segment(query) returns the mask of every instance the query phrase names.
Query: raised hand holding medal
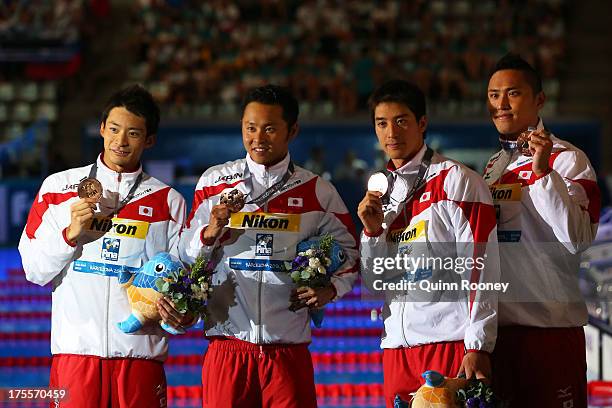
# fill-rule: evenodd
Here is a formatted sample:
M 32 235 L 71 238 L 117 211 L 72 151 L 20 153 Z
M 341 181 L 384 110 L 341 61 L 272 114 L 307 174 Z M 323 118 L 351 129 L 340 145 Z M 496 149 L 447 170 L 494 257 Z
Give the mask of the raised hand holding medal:
M 80 182 L 77 188 L 77 192 L 80 199 L 70 206 L 71 215 L 70 216 L 70 224 L 65 231 L 65 236 L 68 241 L 75 243 L 84 230 L 86 224 L 88 224 L 94 216 L 95 212 L 96 206 L 102 196 L 103 189 L 101 183 L 94 177 L 88 177 Z
M 209 245 L 213 245 L 214 241 L 220 236 L 223 230 L 228 224 L 232 214 L 240 211 L 245 206 L 245 197 L 243 193 L 236 189 L 232 189 L 223 193 L 220 200 L 219 204 L 212 207 L 208 225 L 202 234 L 202 237 L 205 244 Z

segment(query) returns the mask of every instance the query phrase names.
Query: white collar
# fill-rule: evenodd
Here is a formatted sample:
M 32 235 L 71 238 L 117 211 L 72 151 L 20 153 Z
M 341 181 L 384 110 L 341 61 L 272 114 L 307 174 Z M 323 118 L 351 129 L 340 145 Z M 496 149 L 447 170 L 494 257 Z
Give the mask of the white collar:
M 103 153 L 101 153 L 97 159 L 97 177 L 109 177 L 113 179 L 118 179 L 121 174 L 121 181 L 133 181 L 143 172 L 142 168 L 142 164 L 140 164 L 138 169 L 133 172 L 125 172 L 119 173 L 111 169 L 106 165 L 102 159 Z
M 276 164 L 269 167 L 261 164 L 259 164 L 252 160 L 249 154 L 247 152 L 246 159 L 247 165 L 249 170 L 251 174 L 257 178 L 261 178 L 265 176 L 273 178 L 279 178 L 283 176 L 286 172 L 288 168 L 290 161 L 290 155 L 288 152 L 283 160 Z
M 425 142 L 421 148 L 414 157 L 405 164 L 399 168 L 394 170 L 392 166 L 392 161 L 389 161 L 387 168 L 392 171 L 402 174 L 406 174 L 415 172 L 419 168 L 424 156 L 427 150 L 427 146 Z

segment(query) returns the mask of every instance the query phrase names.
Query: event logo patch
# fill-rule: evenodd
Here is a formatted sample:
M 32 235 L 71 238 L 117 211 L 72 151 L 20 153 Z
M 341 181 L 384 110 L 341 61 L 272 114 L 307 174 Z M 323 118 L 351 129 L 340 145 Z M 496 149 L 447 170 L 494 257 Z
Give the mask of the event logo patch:
M 120 243 L 120 239 L 114 238 L 104 238 L 103 241 L 101 255 L 102 259 L 109 261 L 117 261 L 119 256 Z
M 271 256 L 273 253 L 273 234 L 256 234 L 256 256 Z

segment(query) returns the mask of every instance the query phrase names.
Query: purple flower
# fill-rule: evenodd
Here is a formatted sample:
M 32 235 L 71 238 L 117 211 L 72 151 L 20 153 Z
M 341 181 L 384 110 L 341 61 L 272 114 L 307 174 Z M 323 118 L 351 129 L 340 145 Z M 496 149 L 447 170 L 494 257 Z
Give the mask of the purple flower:
M 468 408 L 479 408 L 480 403 L 480 399 L 475 397 L 470 397 L 466 402 L 466 404 Z
M 293 268 L 304 267 L 308 265 L 308 258 L 304 256 L 298 256 L 294 259 L 293 264 Z

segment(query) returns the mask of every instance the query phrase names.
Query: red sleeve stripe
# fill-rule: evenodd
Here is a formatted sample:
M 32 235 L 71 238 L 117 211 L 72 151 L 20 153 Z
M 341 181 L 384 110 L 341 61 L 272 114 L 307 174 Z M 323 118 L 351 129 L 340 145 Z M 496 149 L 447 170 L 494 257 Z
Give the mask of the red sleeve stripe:
M 42 222 L 43 217 L 50 205 L 58 205 L 78 195 L 76 191 L 71 192 L 61 193 L 47 193 L 42 195 L 42 201 L 39 201 L 39 193 L 35 198 L 28 216 L 25 232 L 29 239 L 36 239 L 35 234 Z
M 489 235 L 496 225 L 496 214 L 494 206 L 487 204 L 476 202 L 456 202 L 463 212 L 465 217 L 468 221 L 473 235 L 474 248 L 473 259 L 484 256 L 485 250 L 485 246 L 488 241 Z M 480 279 L 481 271 L 475 267 L 471 272 L 470 283 L 477 283 Z M 476 291 L 470 291 L 469 309 L 470 313 L 476 296 Z
M 345 274 L 354 273 L 358 273 L 359 271 L 359 262 L 357 261 L 352 267 L 344 271 L 337 273 L 336 273 L 333 275 L 340 276 Z
M 200 190 L 196 190 L 194 194 L 193 204 L 189 215 L 186 222 L 186 227 L 189 228 L 192 220 L 198 208 L 204 200 L 217 195 L 227 188 L 231 188 L 243 182 L 245 180 L 239 180 L 235 182 L 230 184 L 225 183 L 213 186 L 205 186 Z
M 355 241 L 355 243 L 354 247 L 356 248 L 357 242 L 359 242 L 359 238 L 357 237 L 356 230 L 351 215 L 347 213 L 333 213 L 336 218 L 344 225 L 347 230 L 351 235 Z
M 586 210 L 589 214 L 590 222 L 594 224 L 598 223 L 601 211 L 601 193 L 599 187 L 595 181 L 586 179 L 575 179 L 577 180 L 567 179 L 573 182 L 577 183 L 582 186 L 586 193 L 589 202 Z

